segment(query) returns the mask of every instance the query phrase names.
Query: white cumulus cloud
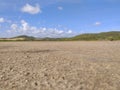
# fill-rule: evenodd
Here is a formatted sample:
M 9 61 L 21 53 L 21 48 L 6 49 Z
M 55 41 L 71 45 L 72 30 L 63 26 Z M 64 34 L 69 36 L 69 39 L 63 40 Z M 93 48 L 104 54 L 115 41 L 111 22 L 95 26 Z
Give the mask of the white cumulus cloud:
M 11 27 L 11 29 L 16 30 L 18 26 L 16 25 L 18 24 L 12 24 Z
M 26 13 L 33 14 L 37 14 L 42 12 L 38 4 L 34 5 L 36 6 L 29 5 L 31 4 L 26 4 L 26 5 L 22 7 L 21 11 Z
M 66 29 L 68 30 L 61 29 L 55 28 L 57 27 L 54 28 L 40 27 L 33 26 L 29 24 L 29 23 L 24 20 L 22 20 L 17 24 L 11 24 L 11 25 L 9 30 L 7 30 L 7 34 L 10 36 L 24 35 L 28 35 L 38 37 L 68 37 L 76 35 L 75 34 L 72 30 Z
M 0 23 L 6 22 L 5 21 L 5 19 L 4 18 L 0 18 Z
M 21 25 L 22 25 L 21 29 L 24 31 L 30 30 L 28 29 L 30 28 L 27 22 L 23 20 L 21 20 Z

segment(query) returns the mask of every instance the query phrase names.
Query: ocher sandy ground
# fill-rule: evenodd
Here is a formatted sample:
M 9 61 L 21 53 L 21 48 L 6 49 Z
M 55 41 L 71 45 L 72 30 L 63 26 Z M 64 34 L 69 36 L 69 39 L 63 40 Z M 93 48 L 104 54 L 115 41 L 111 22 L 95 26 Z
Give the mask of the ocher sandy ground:
M 112 42 L 108 42 L 102 41 L 100 42 L 0 42 L 0 90 L 120 90 L 120 41 Z

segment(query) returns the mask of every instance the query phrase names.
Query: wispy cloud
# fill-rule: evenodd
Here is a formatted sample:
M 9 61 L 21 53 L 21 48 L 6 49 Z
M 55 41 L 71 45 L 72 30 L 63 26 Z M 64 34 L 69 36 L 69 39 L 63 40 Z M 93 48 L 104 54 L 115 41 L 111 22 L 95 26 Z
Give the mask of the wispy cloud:
M 0 23 L 11 23 L 11 20 L 6 19 L 2 17 L 0 19 Z
M 117 2 L 120 2 L 119 0 L 104 0 L 111 3 Z
M 72 30 L 68 30 L 67 34 L 68 32 L 70 35 L 73 31 Z
M 99 26 L 103 23 L 99 22 L 95 22 L 94 24 L 95 26 Z
M 63 10 L 63 8 L 64 7 L 60 6 L 59 5 L 58 10 Z
M 41 9 L 37 3 L 35 6 L 29 5 L 31 4 L 27 4 L 21 8 L 21 11 L 26 13 L 33 14 L 37 14 L 42 12 Z
M 83 0 L 56 0 L 59 2 L 72 3 L 79 3 Z

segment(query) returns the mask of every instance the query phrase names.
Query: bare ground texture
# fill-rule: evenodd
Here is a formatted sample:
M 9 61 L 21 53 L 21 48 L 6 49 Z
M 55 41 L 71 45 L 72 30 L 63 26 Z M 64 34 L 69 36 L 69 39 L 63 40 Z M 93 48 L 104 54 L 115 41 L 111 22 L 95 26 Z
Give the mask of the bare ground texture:
M 120 41 L 116 41 L 112 42 L 108 41 L 92 41 L 88 42 L 82 41 L 70 41 L 68 42 L 0 42 L 0 90 L 120 90 Z

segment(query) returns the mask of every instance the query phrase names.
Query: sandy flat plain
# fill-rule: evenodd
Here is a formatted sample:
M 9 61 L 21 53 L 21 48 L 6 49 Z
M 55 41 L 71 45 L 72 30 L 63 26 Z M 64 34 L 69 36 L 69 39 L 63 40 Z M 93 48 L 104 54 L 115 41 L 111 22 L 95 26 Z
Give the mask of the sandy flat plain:
M 100 42 L 92 41 L 88 42 L 80 41 L 70 41 L 68 42 L 0 42 L 0 90 L 120 90 L 120 41 L 112 41 L 114 42 L 106 41 L 98 41 Z

